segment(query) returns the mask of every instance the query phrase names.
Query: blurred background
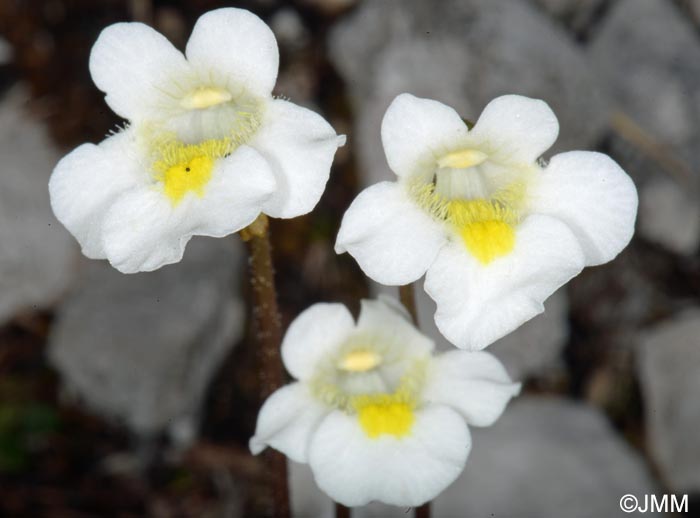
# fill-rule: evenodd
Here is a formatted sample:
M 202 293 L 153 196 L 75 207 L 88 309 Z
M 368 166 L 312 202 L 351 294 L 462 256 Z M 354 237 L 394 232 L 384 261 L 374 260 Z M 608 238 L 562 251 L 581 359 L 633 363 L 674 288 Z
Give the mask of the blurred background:
M 433 503 L 434 517 L 545 517 L 622 516 L 618 502 L 624 494 L 689 495 L 689 512 L 700 512 L 700 47 L 700 0 L 253 0 L 238 2 L 195 0 L 0 0 L 0 516 L 69 518 L 110 517 L 174 518 L 260 516 L 266 507 L 261 464 L 246 452 L 259 403 L 249 319 L 245 253 L 237 238 L 191 240 L 183 262 L 152 273 L 123 276 L 101 262 L 84 260 L 74 240 L 51 215 L 46 184 L 56 160 L 79 143 L 99 141 L 121 121 L 108 109 L 88 73 L 88 53 L 100 30 L 112 22 L 138 20 L 152 24 L 182 50 L 199 14 L 224 5 L 248 8 L 263 18 L 275 31 L 281 50 L 281 70 L 275 93 L 321 112 L 349 142 L 338 153 L 327 190 L 312 215 L 272 224 L 279 297 L 285 325 L 307 306 L 318 301 L 342 301 L 357 311 L 359 298 L 376 292 L 349 256 L 336 256 L 332 246 L 343 212 L 362 187 L 391 177 L 379 139 L 380 118 L 395 95 L 406 91 L 453 105 L 465 118 L 475 119 L 489 99 L 514 92 L 547 100 L 560 119 L 561 135 L 552 152 L 586 148 L 606 152 L 623 165 L 639 187 L 640 205 L 636 238 L 613 263 L 587 270 L 548 300 L 545 313 L 489 348 L 525 388 L 492 429 L 474 430 L 473 447 L 464 475 Z M 292 502 L 297 516 L 332 516 L 333 505 L 315 486 L 306 466 L 291 465 Z M 432 323 L 432 302 L 419 293 L 420 324 L 444 346 Z M 353 516 L 406 516 L 407 510 L 375 505 L 355 510 Z

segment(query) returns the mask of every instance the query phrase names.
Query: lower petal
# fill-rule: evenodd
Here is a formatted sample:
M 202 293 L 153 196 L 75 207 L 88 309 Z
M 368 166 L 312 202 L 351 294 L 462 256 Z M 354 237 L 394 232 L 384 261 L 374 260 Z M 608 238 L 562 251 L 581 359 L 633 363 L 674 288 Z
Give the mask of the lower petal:
M 337 148 L 343 144 L 345 137 L 339 137 L 334 130 L 323 117 L 312 111 L 283 100 L 274 100 L 268 103 L 265 122 L 250 145 L 260 152 L 268 161 L 277 181 L 277 188 L 274 194 L 264 207 L 264 212 L 272 217 L 283 218 L 292 218 L 308 213 L 315 207 L 324 191 L 330 172 L 331 165 Z
M 232 155 L 222 159 L 206 189 L 206 194 L 193 205 L 193 213 L 190 217 L 193 225 L 192 234 L 215 237 L 222 237 L 238 231 L 253 222 L 260 213 L 265 203 L 275 193 L 276 183 L 275 178 L 266 160 L 254 149 L 248 146 L 239 146 Z
M 556 219 L 545 216 L 534 215 L 525 219 L 517 228 L 514 248 L 510 253 L 484 265 L 468 252 L 463 244 L 455 242 L 443 248 L 426 275 L 425 290 L 437 302 L 436 324 L 443 335 L 459 348 L 479 351 L 543 311 L 543 302 L 558 288 L 580 272 L 585 264 L 585 257 L 577 240 L 567 226 Z
M 458 477 L 464 467 L 471 445 L 469 432 L 462 418 L 454 411 L 444 406 L 430 406 L 416 412 L 415 421 L 409 434 L 400 438 L 384 435 L 370 439 L 360 426 L 357 417 L 337 411 L 330 414 L 324 419 L 311 439 L 309 454 L 309 463 L 318 486 L 334 500 L 346 506 L 360 506 L 375 500 L 398 506 L 418 506 L 434 498 Z
M 293 383 L 282 388 L 273 393 L 265 402 L 258 416 L 255 434 L 250 441 L 250 450 L 256 455 L 269 446 L 283 453 L 294 461 L 303 463 L 308 462 L 308 446 L 312 435 L 323 418 L 328 413 L 327 409 L 313 398 L 309 392 L 307 387 L 300 383 Z
M 100 145 L 84 144 L 74 150 L 57 163 L 49 182 L 49 189 L 52 209 L 58 220 L 71 232 L 81 245 L 83 253 L 89 258 L 104 259 L 105 255 L 102 245 L 102 231 L 104 215 L 117 198 L 136 185 L 137 182 L 126 159 L 130 155 L 124 151 L 124 146 L 129 144 L 133 136 L 130 129 L 104 140 Z
M 600 153 L 583 151 L 575 151 L 555 155 L 534 184 L 530 209 L 534 212 L 549 215 L 566 223 L 577 237 L 586 256 L 586 265 L 598 265 L 612 260 L 629 242 L 633 234 L 638 203 L 637 191 L 631 178 L 608 156 Z
M 431 265 L 446 239 L 442 226 L 419 208 L 408 196 L 401 184 L 392 182 L 381 182 L 362 191 L 354 201 L 345 214 L 337 237 L 335 249 L 337 253 L 349 252 L 368 276 L 380 283 L 390 285 L 403 285 L 414 281 L 421 277 Z
M 175 263 L 181 260 L 186 245 L 192 236 L 187 216 L 193 202 L 193 198 L 187 198 L 174 208 L 168 199 L 160 190 L 149 187 L 134 188 L 116 201 L 105 216 L 102 239 L 106 257 L 115 268 L 123 273 L 132 273 L 155 270 L 165 265 Z

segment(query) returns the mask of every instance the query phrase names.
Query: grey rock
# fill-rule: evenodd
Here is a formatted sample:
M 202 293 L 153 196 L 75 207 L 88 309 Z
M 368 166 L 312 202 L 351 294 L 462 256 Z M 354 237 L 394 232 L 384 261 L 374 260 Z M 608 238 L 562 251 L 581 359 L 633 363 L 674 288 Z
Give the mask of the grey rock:
M 472 428 L 473 444 L 464 473 L 432 503 L 432 514 L 436 517 L 567 517 L 586 517 L 659 516 L 653 513 L 623 513 L 618 505 L 621 497 L 627 494 L 635 495 L 643 503 L 644 494 L 659 494 L 659 489 L 650 477 L 648 468 L 637 453 L 616 435 L 602 414 L 592 407 L 558 398 L 544 398 L 529 396 L 513 401 L 500 420 L 492 427 L 481 429 Z M 330 504 L 315 484 L 306 466 L 291 465 L 293 504 L 298 516 L 332 516 Z M 407 509 L 373 504 L 362 508 L 353 509 L 353 517 L 405 517 Z
M 183 261 L 151 273 L 122 275 L 105 263 L 91 262 L 83 282 L 60 308 L 49 340 L 49 358 L 60 373 L 69 392 L 76 394 L 88 407 L 101 414 L 121 420 L 138 435 L 146 436 L 167 430 L 178 442 L 187 443 L 195 437 L 199 407 L 210 380 L 242 332 L 244 309 L 236 287 L 243 255 L 232 240 L 196 238 L 189 243 Z
M 48 306 L 66 290 L 72 278 L 73 264 L 77 249 L 71 237 L 55 219 L 50 208 L 48 189 L 48 181 L 52 170 L 60 155 L 49 139 L 43 126 L 31 119 L 25 108 L 27 97 L 22 88 L 16 88 L 9 92 L 0 104 L 0 200 L 0 314 L 0 324 L 22 309 Z
M 700 333 L 700 309 L 695 308 L 642 334 L 637 363 L 645 404 L 645 414 L 648 427 L 648 443 L 664 478 L 675 491 L 685 493 L 700 491 L 700 451 L 697 438 L 700 427 L 700 407 L 697 396 L 700 391 L 700 349 L 697 344 Z
M 683 16 L 674 3 L 666 0 L 621 0 L 615 4 L 599 28 L 590 46 L 590 55 L 602 77 L 609 82 L 616 107 L 628 116 L 659 145 L 666 146 L 673 157 L 686 163 L 694 170 L 700 169 L 700 131 L 696 122 L 700 119 L 700 40 L 688 18 Z
M 640 190 L 639 232 L 646 238 L 662 245 L 674 252 L 685 255 L 690 255 L 696 251 L 700 242 L 700 207 L 695 199 L 673 179 L 660 176 L 646 182 Z
M 420 0 L 379 0 L 364 3 L 332 31 L 330 42 L 331 58 L 348 83 L 357 114 L 355 132 L 362 173 L 371 183 L 390 178 L 380 141 L 380 123 L 386 109 L 395 96 L 403 92 L 435 99 L 452 106 L 466 118 L 475 119 L 490 100 L 502 94 L 516 93 L 544 99 L 553 107 L 561 122 L 561 136 L 553 151 L 586 147 L 597 141 L 605 129 L 607 119 L 606 94 L 598 85 L 585 56 L 560 27 L 528 3 L 506 0 L 442 0 L 431 2 Z

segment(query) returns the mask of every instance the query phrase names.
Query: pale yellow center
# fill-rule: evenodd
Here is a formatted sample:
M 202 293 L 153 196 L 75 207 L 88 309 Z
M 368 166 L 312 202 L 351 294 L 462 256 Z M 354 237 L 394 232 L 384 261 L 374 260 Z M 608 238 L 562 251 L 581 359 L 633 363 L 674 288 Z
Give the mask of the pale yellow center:
M 338 363 L 338 368 L 344 371 L 351 372 L 365 372 L 373 369 L 377 367 L 381 364 L 382 360 L 381 356 L 376 352 L 370 349 L 363 348 L 353 350 L 343 356 Z
M 204 109 L 231 101 L 233 97 L 229 91 L 225 89 L 216 87 L 199 87 L 181 99 L 180 104 L 182 107 L 189 110 L 194 109 Z
M 450 153 L 444 156 L 438 160 L 438 167 L 443 168 L 447 168 L 464 169 L 476 166 L 482 163 L 487 159 L 488 155 L 480 151 L 472 149 L 466 149 Z

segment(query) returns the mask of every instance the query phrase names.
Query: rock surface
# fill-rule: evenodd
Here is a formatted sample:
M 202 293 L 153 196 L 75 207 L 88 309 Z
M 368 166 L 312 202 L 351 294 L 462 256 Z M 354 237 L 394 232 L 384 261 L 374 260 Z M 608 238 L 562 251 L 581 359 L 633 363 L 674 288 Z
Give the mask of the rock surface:
M 603 80 L 608 82 L 616 106 L 634 121 L 640 129 L 666 148 L 673 158 L 687 163 L 691 170 L 700 170 L 700 129 L 697 123 L 700 118 L 700 51 L 699 38 L 688 17 L 684 17 L 674 3 L 663 0 L 622 0 L 615 3 L 609 14 L 602 22 L 590 46 L 590 55 Z M 698 178 L 693 178 L 696 188 Z
M 620 510 L 619 501 L 624 494 L 632 494 L 641 499 L 646 494 L 658 494 L 659 490 L 651 480 L 647 468 L 637 453 L 616 435 L 604 417 L 594 408 L 561 399 L 526 396 L 513 401 L 500 420 L 493 427 L 482 429 L 472 428 L 473 446 L 464 472 L 457 481 L 433 502 L 432 511 L 435 517 L 471 516 L 478 517 L 538 517 L 657 516 L 652 513 L 626 515 Z M 330 502 L 316 486 L 306 466 L 292 465 L 292 503 L 299 516 L 332 516 Z M 405 517 L 407 509 L 374 504 L 353 510 L 353 517 Z
M 242 333 L 244 308 L 235 287 L 243 256 L 231 240 L 196 238 L 188 244 L 183 262 L 149 273 L 123 275 L 104 263 L 92 262 L 82 283 L 60 309 L 50 337 L 49 357 L 60 373 L 68 389 L 76 394 L 93 410 L 122 421 L 137 434 L 146 435 L 168 430 L 179 440 L 186 443 L 194 437 L 199 407 L 211 377 Z
M 684 255 L 689 255 L 697 251 L 700 240 L 700 206 L 696 200 L 681 188 L 679 184 L 670 178 L 658 177 L 647 182 L 640 190 L 639 232 L 644 237 L 659 244 L 676 253 Z
M 49 204 L 48 183 L 50 173 L 61 155 L 49 139 L 42 125 L 32 120 L 25 110 L 26 96 L 22 89 L 17 88 L 10 91 L 0 102 L 0 208 L 0 316 L 0 324 L 23 309 L 51 304 L 68 286 L 72 277 L 74 259 L 77 253 L 77 247 L 69 233 L 54 218 Z
M 648 443 L 664 477 L 676 492 L 685 493 L 700 491 L 700 451 L 697 438 L 700 427 L 700 408 L 697 397 L 700 392 L 700 348 L 697 343 L 700 332 L 700 309 L 693 309 L 667 322 L 658 325 L 641 336 L 638 360 L 639 377 L 645 402 L 645 414 L 648 427 Z

